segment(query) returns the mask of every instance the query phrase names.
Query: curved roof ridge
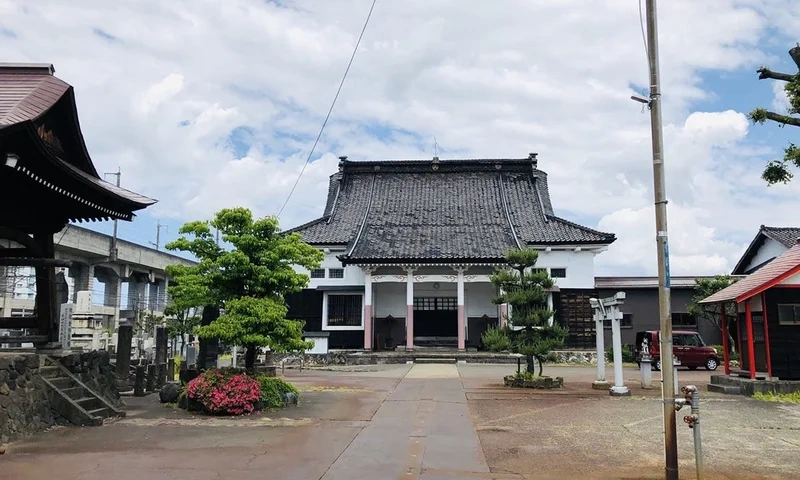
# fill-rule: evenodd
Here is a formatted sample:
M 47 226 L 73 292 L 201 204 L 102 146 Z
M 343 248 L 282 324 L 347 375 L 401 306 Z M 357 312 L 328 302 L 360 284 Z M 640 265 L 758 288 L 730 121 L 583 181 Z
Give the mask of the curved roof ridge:
M 509 210 L 507 197 L 505 189 L 503 174 L 502 172 L 498 172 L 498 173 L 503 210 L 505 214 L 507 222 L 510 227 L 513 238 L 517 246 L 517 248 L 521 248 L 521 243 L 517 235 L 516 230 L 513 224 Z
M 352 254 L 359 241 L 360 240 L 366 224 L 372 206 L 372 202 L 374 195 L 377 175 L 373 173 L 372 179 L 372 183 L 368 200 L 363 219 L 362 219 L 357 235 L 354 240 L 347 254 L 347 256 L 353 255 Z

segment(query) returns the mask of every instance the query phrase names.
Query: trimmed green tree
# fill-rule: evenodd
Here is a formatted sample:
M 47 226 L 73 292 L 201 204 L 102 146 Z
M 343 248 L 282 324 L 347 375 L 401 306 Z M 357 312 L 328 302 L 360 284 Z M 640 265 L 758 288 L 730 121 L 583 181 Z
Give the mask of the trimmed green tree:
M 762 67 L 757 70 L 760 79 L 770 79 L 785 82 L 784 89 L 789 102 L 789 107 L 786 113 L 775 112 L 762 108 L 755 108 L 748 116 L 753 123 L 763 124 L 767 121 L 775 122 L 782 127 L 788 125 L 800 128 L 800 117 L 796 116 L 800 113 L 800 73 L 791 74 L 773 71 L 766 67 Z M 784 155 L 782 159 L 769 161 L 761 177 L 770 185 L 781 183 L 788 183 L 794 176 L 790 167 L 800 168 L 800 147 L 791 142 L 784 150 Z M 789 50 L 789 55 L 800 70 L 800 43 Z
M 698 320 L 704 320 L 710 322 L 722 331 L 722 310 L 720 304 L 699 304 L 700 301 L 725 288 L 737 281 L 729 275 L 718 275 L 712 278 L 697 278 L 695 282 L 694 292 L 691 303 L 686 310 Z M 735 347 L 736 343 L 731 333 L 733 329 L 731 323 L 736 321 L 737 317 L 736 304 L 732 302 L 727 302 L 725 309 L 727 320 L 726 330 L 728 337 L 728 341 L 732 354 L 736 353 Z
M 179 231 L 181 237 L 167 245 L 166 249 L 190 252 L 200 261 L 198 265 L 184 268 L 177 278 L 179 285 L 182 277 L 188 283 L 199 282 L 205 289 L 203 305 L 218 306 L 223 313 L 208 325 L 197 327 L 197 333 L 200 338 L 217 338 L 228 345 L 240 345 L 246 347 L 245 364 L 247 369 L 253 369 L 259 347 L 267 347 L 276 352 L 311 348 L 312 344 L 302 340 L 303 321 L 286 319 L 285 295 L 301 291 L 309 282 L 309 275 L 295 271 L 294 265 L 310 270 L 318 268 L 324 256 L 321 251 L 303 242 L 298 233 L 282 234 L 276 217 L 254 219 L 250 209 L 239 207 L 221 210 L 216 213 L 213 220 L 188 222 Z M 221 235 L 222 245 L 216 243 L 212 227 Z
M 522 249 L 506 252 L 507 269 L 496 271 L 490 278 L 491 282 L 501 290 L 501 294 L 492 301 L 497 304 L 508 303 L 511 308 L 509 322 L 511 329 L 511 348 L 514 353 L 524 355 L 526 359 L 527 371 L 533 373 L 535 368 L 534 359 L 539 363 L 538 376 L 542 375 L 543 365 L 551 351 L 562 346 L 568 332 L 566 328 L 556 324 L 549 325 L 554 312 L 547 307 L 547 290 L 553 287 L 554 282 L 546 270 L 534 268 L 538 259 L 538 251 L 531 249 Z

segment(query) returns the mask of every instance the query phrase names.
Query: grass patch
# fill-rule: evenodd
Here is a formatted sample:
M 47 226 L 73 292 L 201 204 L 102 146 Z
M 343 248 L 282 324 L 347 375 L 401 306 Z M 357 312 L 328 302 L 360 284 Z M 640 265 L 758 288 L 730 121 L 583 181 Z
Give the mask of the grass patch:
M 752 398 L 762 401 L 770 402 L 789 403 L 796 404 L 800 404 L 800 392 L 788 393 L 789 394 L 769 393 L 765 394 L 759 392 L 754 394 Z

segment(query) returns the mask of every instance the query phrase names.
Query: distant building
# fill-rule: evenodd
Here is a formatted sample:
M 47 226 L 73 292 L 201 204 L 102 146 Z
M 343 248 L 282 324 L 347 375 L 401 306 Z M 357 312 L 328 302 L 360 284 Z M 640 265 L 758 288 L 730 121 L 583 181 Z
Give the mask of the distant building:
M 658 277 L 595 277 L 596 296 L 607 297 L 623 290 L 627 296 L 621 308 L 623 315 L 621 326 L 622 344 L 634 345 L 636 331 L 660 329 L 658 289 Z M 706 320 L 696 318 L 688 313 L 688 308 L 692 301 L 696 279 L 706 277 L 672 276 L 670 279 L 671 313 L 673 329 L 698 331 L 708 345 L 720 345 L 722 340 L 720 328 Z M 607 333 L 604 337 L 606 348 L 610 348 L 612 339 Z M 610 332 L 611 326 L 609 321 L 605 328 Z
M 342 156 L 338 172 L 331 176 L 327 201 L 322 217 L 290 230 L 326 254 L 321 267 L 308 273 L 312 279 L 307 289 L 288 298 L 291 317 L 306 320 L 306 332 L 328 332 L 330 348 L 376 349 L 430 345 L 449 345 L 460 349 L 479 346 L 481 334 L 491 325 L 500 325 L 508 306 L 491 303 L 498 292 L 488 278 L 495 268 L 503 264 L 506 250 L 529 247 L 540 251 L 537 267 L 547 269 L 558 285 L 549 293 L 548 304 L 557 311 L 555 319 L 570 329 L 569 345 L 589 349 L 594 343 L 594 323 L 587 293 L 594 288 L 594 257 L 616 240 L 613 234 L 596 231 L 555 216 L 550 198 L 546 173 L 538 169 L 535 153 L 524 159 L 393 161 L 349 161 Z

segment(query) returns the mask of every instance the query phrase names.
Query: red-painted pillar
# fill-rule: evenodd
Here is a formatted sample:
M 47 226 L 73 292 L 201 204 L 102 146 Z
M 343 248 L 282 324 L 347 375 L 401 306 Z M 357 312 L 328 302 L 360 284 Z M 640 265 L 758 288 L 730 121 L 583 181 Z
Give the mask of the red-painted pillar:
M 768 375 L 771 379 L 772 376 L 770 342 L 767 311 L 766 296 L 766 292 L 762 292 L 761 296 L 762 312 L 764 329 L 765 345 L 765 350 Z
M 725 302 L 720 302 L 721 314 L 722 340 L 723 348 L 723 353 L 724 371 L 725 375 L 730 375 L 730 359 L 729 348 L 730 348 L 728 336 L 728 325 L 727 327 L 728 320 L 725 308 Z
M 750 298 L 745 301 L 746 324 L 748 340 L 748 362 L 750 377 L 751 379 L 755 379 L 756 375 L 756 370 L 755 353 L 753 331 L 751 303 Z

